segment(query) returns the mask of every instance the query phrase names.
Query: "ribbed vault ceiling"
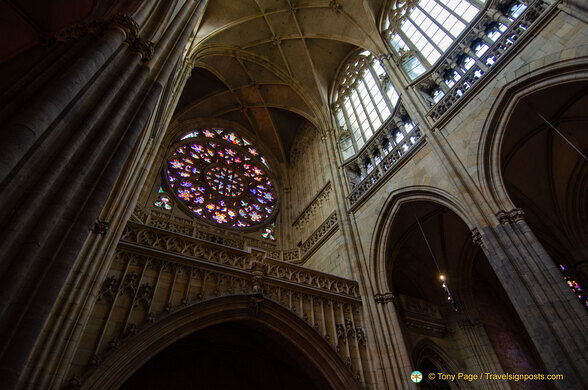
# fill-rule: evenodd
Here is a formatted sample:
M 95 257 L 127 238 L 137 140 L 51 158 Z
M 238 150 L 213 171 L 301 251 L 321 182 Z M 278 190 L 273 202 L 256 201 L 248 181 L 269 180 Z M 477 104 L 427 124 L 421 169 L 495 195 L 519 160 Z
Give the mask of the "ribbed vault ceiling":
M 378 52 L 382 50 L 376 22 L 384 1 L 330 0 L 299 1 L 291 0 L 215 0 L 209 2 L 202 22 L 188 54 L 195 67 L 176 109 L 176 119 L 217 118 L 234 121 L 254 132 L 258 142 L 262 141 L 280 162 L 287 162 L 297 128 L 308 120 L 319 129 L 329 126 L 328 95 L 340 65 L 351 52 L 360 48 Z

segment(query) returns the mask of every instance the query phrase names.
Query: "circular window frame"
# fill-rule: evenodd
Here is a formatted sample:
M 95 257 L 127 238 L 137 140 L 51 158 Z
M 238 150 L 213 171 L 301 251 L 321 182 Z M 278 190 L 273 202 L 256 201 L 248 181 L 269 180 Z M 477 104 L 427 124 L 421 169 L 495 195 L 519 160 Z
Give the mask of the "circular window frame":
M 165 191 L 170 194 L 176 206 L 188 215 L 210 226 L 237 232 L 250 232 L 262 230 L 274 221 L 279 209 L 280 195 L 270 167 L 266 159 L 262 160 L 263 156 L 258 147 L 252 142 L 248 136 L 242 136 L 239 131 L 227 126 L 204 126 L 200 125 L 180 133 L 181 138 L 170 145 L 163 159 L 162 170 L 162 183 Z M 175 152 L 182 146 L 196 144 L 205 144 L 212 141 L 223 146 L 233 148 L 243 155 L 248 155 L 256 166 L 260 167 L 271 184 L 271 192 L 274 198 L 273 203 L 273 210 L 260 222 L 251 221 L 252 225 L 245 227 L 236 227 L 219 223 L 211 218 L 202 216 L 193 211 L 184 199 L 180 198 L 176 192 L 177 188 L 172 187 L 168 177 L 169 163 L 173 158 Z M 205 174 L 214 168 L 226 166 L 235 171 L 243 179 L 248 179 L 247 175 L 240 170 L 235 170 L 232 165 L 222 161 L 214 161 L 205 166 L 197 179 L 192 176 L 185 179 L 191 183 L 206 188 L 207 194 L 212 194 L 215 205 L 220 199 L 225 201 L 228 199 L 236 201 L 249 197 L 248 192 L 252 185 L 249 180 L 244 180 L 244 189 L 242 193 L 234 197 L 220 194 L 210 186 Z M 218 137 L 207 137 L 200 134 L 196 137 L 186 137 L 192 133 L 207 130 L 213 131 L 216 128 L 236 135 L 250 145 L 239 145 Z M 255 149 L 257 156 L 248 151 L 249 146 Z M 238 165 L 242 166 L 243 162 Z

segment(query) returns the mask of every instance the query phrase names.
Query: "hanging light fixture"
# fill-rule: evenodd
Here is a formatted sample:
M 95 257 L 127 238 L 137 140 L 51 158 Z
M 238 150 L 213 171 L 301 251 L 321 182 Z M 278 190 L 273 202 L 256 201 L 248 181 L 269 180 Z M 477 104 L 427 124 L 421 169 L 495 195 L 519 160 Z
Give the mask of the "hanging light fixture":
M 439 274 L 439 278 L 441 282 L 441 285 L 446 295 L 448 303 L 451 305 L 454 311 L 459 310 L 455 301 L 447 284 L 447 279 L 445 275 L 441 272 L 433 252 L 425 234 L 420 222 L 418 218 L 415 213 L 415 218 L 422 234 L 428 249 L 434 262 Z

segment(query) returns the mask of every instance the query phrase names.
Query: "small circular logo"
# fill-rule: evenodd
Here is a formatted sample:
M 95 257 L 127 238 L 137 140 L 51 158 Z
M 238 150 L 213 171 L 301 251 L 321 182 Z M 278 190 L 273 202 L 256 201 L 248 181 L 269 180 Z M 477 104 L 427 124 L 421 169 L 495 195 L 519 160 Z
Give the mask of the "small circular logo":
M 410 376 L 411 381 L 415 383 L 418 383 L 422 381 L 423 377 L 422 373 L 419 371 L 413 371 Z
M 436 376 L 435 373 L 429 373 L 428 375 L 428 379 L 433 380 L 434 380 Z

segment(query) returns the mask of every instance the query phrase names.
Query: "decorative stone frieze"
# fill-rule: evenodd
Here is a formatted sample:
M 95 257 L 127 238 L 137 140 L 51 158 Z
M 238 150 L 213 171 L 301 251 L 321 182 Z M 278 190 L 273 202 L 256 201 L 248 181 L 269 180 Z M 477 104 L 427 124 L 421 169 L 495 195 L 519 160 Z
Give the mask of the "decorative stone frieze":
M 298 264 L 302 263 L 333 233 L 338 229 L 338 220 L 335 211 L 323 222 L 299 248 L 284 250 L 276 250 L 276 244 L 250 238 L 240 238 L 222 229 L 215 229 L 192 220 L 179 217 L 153 209 L 137 207 L 131 217 L 132 223 L 138 223 L 189 236 L 212 243 L 224 245 L 238 249 L 257 248 L 265 250 L 268 258 L 290 262 Z M 328 192 L 332 191 L 329 184 Z
M 135 337 L 140 337 L 144 330 L 185 308 L 215 298 L 230 295 L 249 295 L 251 315 L 258 315 L 266 301 L 273 301 L 283 306 L 298 316 L 323 337 L 336 350 L 355 376 L 361 383 L 365 374 L 356 359 L 366 342 L 359 310 L 361 303 L 357 282 L 267 258 L 265 252 L 254 250 L 250 253 L 205 242 L 129 221 L 119 244 L 112 266 L 102 284 L 93 314 L 97 323 L 102 325 L 98 334 L 93 330 L 86 333 L 83 345 L 96 345 L 88 362 L 88 367 L 100 366 L 107 356 Z

